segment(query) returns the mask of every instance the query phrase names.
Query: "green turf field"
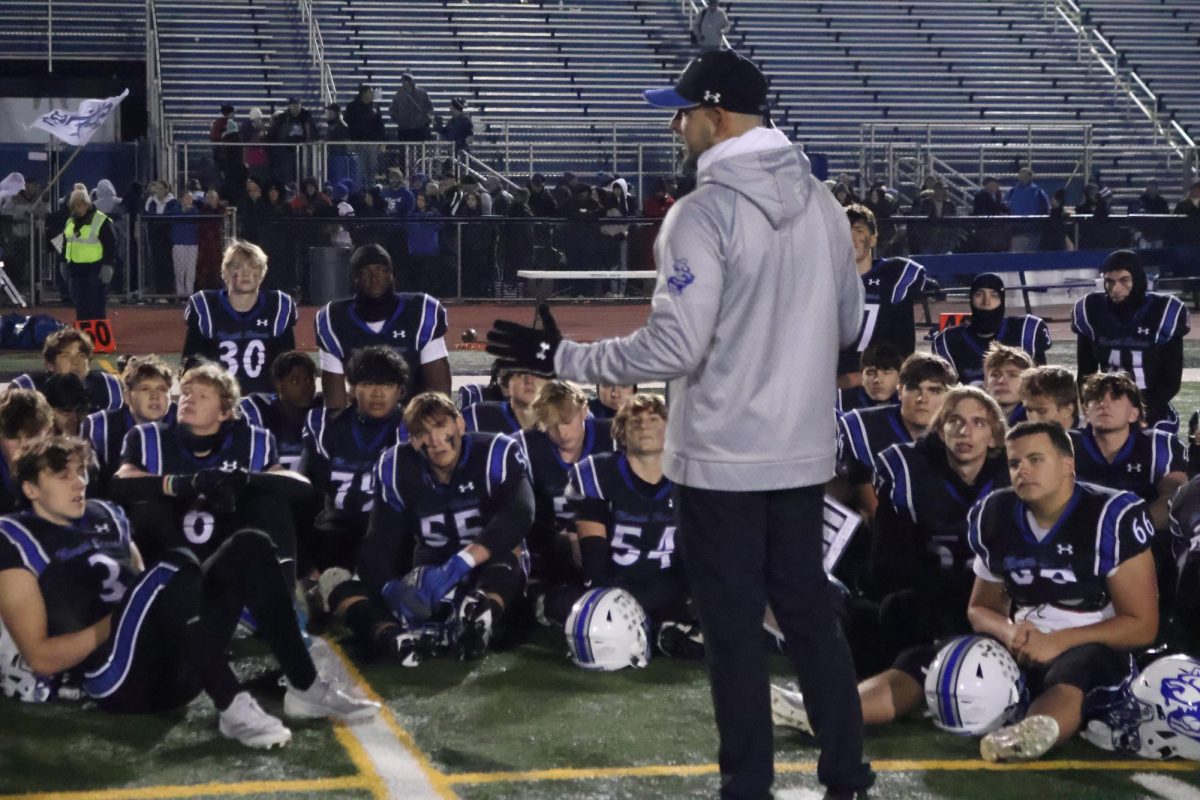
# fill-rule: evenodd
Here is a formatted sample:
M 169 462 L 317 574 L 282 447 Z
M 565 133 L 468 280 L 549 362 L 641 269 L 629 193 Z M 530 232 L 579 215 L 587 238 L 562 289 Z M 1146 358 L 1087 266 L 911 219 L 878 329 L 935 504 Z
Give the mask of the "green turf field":
M 365 686 L 387 704 L 386 720 L 399 748 L 415 759 L 436 796 L 468 800 L 606 798 L 711 798 L 717 796 L 716 739 L 702 664 L 657 659 L 646 669 L 607 674 L 586 673 L 571 667 L 561 635 L 543 629 L 477 663 L 435 660 L 411 670 L 388 664 L 359 665 Z M 26 705 L 0 697 L 0 800 L 18 797 L 46 800 L 125 800 L 159 798 L 256 797 L 395 798 L 351 732 L 322 722 L 290 724 L 296 736 L 287 748 L 266 753 L 247 749 L 218 735 L 213 705 L 202 697 L 181 713 L 155 716 L 113 717 L 81 704 Z M 1082 742 L 1071 743 L 1037 764 L 998 767 L 979 761 L 976 741 L 940 733 L 920 717 L 868 733 L 867 751 L 879 774 L 874 798 L 1026 800 L 1156 798 L 1160 800 L 1200 799 L 1200 771 L 1191 763 L 1163 763 L 1113 757 Z M 777 739 L 778 800 L 819 798 L 813 742 L 784 731 Z M 238 669 L 268 712 L 281 713 L 282 696 L 271 659 L 256 641 L 235 642 Z M 491 360 L 484 353 L 455 351 L 450 355 L 455 374 L 485 375 Z M 0 356 L 0 378 L 41 366 L 37 354 Z M 1183 417 L 1200 406 L 1200 384 L 1186 382 L 1175 404 Z M 1186 367 L 1200 367 L 1200 342 L 1187 342 Z M 1073 350 L 1061 346 L 1050 358 L 1073 368 Z M 790 677 L 787 661 L 775 656 L 771 666 L 781 681 Z
M 387 664 L 364 666 L 362 674 L 429 762 L 441 795 L 477 800 L 508 798 L 710 798 L 716 796 L 715 741 L 706 681 L 700 663 L 656 660 L 646 669 L 596 675 L 573 668 L 565 657 L 565 644 L 557 633 L 539 629 L 524 642 L 473 663 L 434 659 L 413 670 Z M 19 795 L 64 800 L 227 796 L 348 798 L 383 797 L 368 765 L 359 763 L 344 730 L 322 723 L 292 725 L 296 737 L 288 748 L 267 753 L 248 750 L 219 736 L 211 703 L 201 698 L 180 714 L 119 718 L 65 704 L 34 706 L 0 701 L 0 799 Z M 1200 778 L 1193 764 L 1118 760 L 1081 742 L 1068 745 L 1040 764 L 997 768 L 978 761 L 977 742 L 936 732 L 927 721 L 917 718 L 868 734 L 867 749 L 879 772 L 877 798 L 1076 798 L 1092 800 L 1200 797 Z M 813 743 L 784 731 L 777 739 L 780 798 L 817 796 Z M 236 642 L 240 668 L 267 710 L 280 713 L 280 692 L 259 644 Z M 1174 793 L 1149 791 L 1134 780 L 1168 780 Z M 781 681 L 788 676 L 787 661 L 775 656 L 771 665 Z

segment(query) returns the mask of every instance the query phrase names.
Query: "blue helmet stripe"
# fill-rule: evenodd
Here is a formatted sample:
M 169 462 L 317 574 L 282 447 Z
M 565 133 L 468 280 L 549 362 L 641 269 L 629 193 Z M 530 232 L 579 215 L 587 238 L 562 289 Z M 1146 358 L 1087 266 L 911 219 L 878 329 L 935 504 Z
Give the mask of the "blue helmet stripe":
M 966 636 L 959 639 L 941 666 L 938 691 L 939 707 L 943 722 L 948 727 L 957 727 L 960 723 L 960 718 L 957 712 L 956 701 L 957 694 L 955 690 L 958 670 L 964 655 L 974 641 L 974 637 Z
M 592 591 L 585 601 L 577 617 L 573 635 L 575 640 L 577 656 L 582 663 L 587 664 L 593 663 L 594 659 L 591 651 L 589 638 L 587 634 L 590 624 L 590 620 L 596 606 L 601 598 L 607 593 L 608 589 L 597 589 Z

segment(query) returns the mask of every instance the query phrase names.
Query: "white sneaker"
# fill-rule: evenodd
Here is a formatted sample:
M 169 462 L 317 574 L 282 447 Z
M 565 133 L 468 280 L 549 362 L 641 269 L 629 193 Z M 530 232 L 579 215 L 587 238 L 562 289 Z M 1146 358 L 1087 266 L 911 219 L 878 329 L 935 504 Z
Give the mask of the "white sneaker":
M 770 685 L 772 720 L 776 726 L 795 729 L 809 735 L 813 735 L 813 730 L 805 708 L 802 694 L 776 685 Z
M 331 718 L 345 722 L 353 722 L 367 720 L 377 715 L 381 705 L 373 701 L 351 696 L 319 676 L 307 690 L 300 690 L 289 684 L 284 697 L 284 712 L 289 718 L 304 719 Z
M 1025 761 L 1037 759 L 1051 749 L 1059 737 L 1060 729 L 1056 720 L 1046 715 L 1033 715 L 1015 724 L 988 734 L 981 739 L 980 750 L 983 759 L 990 762 Z
M 248 692 L 240 692 L 235 697 L 230 706 L 219 714 L 219 730 L 222 735 L 249 747 L 267 749 L 284 746 L 292 739 L 292 733 L 279 719 L 265 712 Z

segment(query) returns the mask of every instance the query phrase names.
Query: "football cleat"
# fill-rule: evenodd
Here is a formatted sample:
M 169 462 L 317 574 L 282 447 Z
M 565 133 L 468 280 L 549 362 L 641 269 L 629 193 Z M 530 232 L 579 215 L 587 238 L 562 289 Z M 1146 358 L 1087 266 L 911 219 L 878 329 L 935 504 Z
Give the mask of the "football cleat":
M 770 688 L 772 720 L 776 726 L 798 730 L 808 735 L 814 735 L 808 716 L 801 693 L 772 684 Z
M 290 742 L 293 734 L 279 719 L 264 711 L 248 692 L 240 692 L 234 698 L 230 706 L 219 714 L 219 732 L 227 738 L 235 740 L 248 747 L 263 749 L 282 747 Z
M 397 635 L 391 643 L 391 651 L 400 665 L 406 667 L 417 667 L 429 654 L 429 646 L 422 635 L 409 632 L 405 632 Z
M 379 703 L 347 694 L 331 683 L 318 676 L 312 685 L 307 690 L 300 690 L 289 684 L 284 697 L 284 711 L 288 717 L 298 719 L 330 718 L 344 722 L 355 722 L 367 720 L 377 715 L 380 709 Z
M 459 605 L 460 632 L 458 638 L 459 655 L 462 660 L 469 660 L 481 657 L 485 654 L 492 635 L 493 617 L 491 606 L 486 594 L 477 590 L 466 595 Z
M 699 624 L 688 624 L 677 622 L 665 622 L 660 626 L 656 640 L 656 646 L 660 653 L 669 657 L 698 660 L 704 658 L 704 639 Z
M 990 762 L 1027 761 L 1039 758 L 1051 749 L 1058 739 L 1060 731 L 1057 721 L 1047 715 L 1035 715 L 1026 718 L 1020 722 L 985 735 L 980 742 L 980 752 L 983 759 Z

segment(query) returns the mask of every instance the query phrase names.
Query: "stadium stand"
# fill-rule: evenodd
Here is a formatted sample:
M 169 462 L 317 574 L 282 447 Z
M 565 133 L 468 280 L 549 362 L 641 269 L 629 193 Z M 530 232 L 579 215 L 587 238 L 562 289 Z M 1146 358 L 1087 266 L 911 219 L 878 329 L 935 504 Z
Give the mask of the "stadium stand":
M 53 3 L 35 0 L 11 0 L 3 4 L 4 24 L 0 29 L 0 59 L 43 59 L 50 53 L 54 59 L 141 59 L 145 52 L 145 3 L 134 0 L 115 0 L 99 4 L 88 0 L 58 0 Z

